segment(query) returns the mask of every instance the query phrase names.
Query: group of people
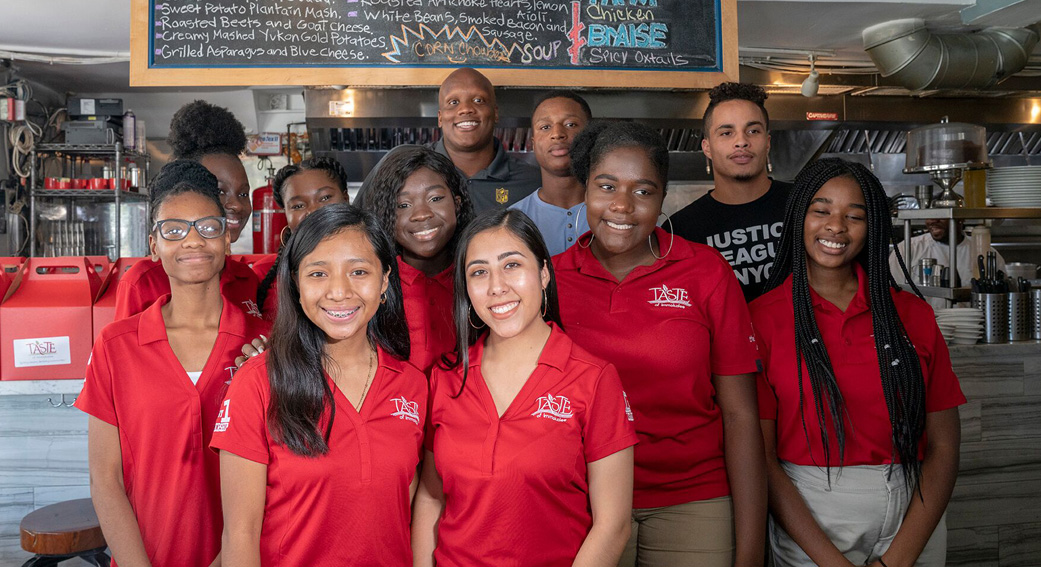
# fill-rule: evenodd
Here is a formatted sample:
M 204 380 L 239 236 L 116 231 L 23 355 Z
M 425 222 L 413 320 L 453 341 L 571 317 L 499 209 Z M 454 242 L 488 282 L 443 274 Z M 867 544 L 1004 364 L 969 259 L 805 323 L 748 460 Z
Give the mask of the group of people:
M 885 191 L 866 167 L 838 160 L 814 161 L 789 185 L 768 178 L 769 121 L 761 88 L 728 82 L 711 91 L 702 148 L 713 163 L 715 189 L 667 221 L 662 220 L 670 154 L 658 132 L 633 122 L 593 122 L 591 108 L 576 92 L 554 91 L 537 100 L 531 117 L 538 172 L 507 155 L 491 134 L 497 117 L 494 88 L 478 71 L 463 68 L 449 75 L 438 94 L 442 140 L 433 147 L 397 147 L 370 174 L 352 206 L 344 171 L 333 159 L 315 158 L 281 169 L 273 185 L 289 224 L 279 254 L 250 266 L 233 261 L 227 251 L 241 229 L 240 124 L 225 110 L 197 100 L 177 113 L 170 131 L 176 156 L 151 183 L 150 261 L 138 262 L 119 283 L 120 318 L 99 334 L 77 406 L 88 413 L 91 492 L 110 549 L 120 566 L 486 565 L 605 566 L 762 566 L 768 553 L 775 565 L 943 566 L 946 549 L 944 514 L 957 474 L 961 391 L 928 304 L 897 288 L 889 259 L 892 229 Z

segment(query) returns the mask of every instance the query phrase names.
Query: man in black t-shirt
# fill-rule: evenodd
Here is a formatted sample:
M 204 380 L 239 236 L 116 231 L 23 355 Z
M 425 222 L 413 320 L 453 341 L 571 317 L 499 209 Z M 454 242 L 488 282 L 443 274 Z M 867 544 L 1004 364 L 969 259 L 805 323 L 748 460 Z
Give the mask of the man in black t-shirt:
M 713 165 L 714 189 L 670 217 L 674 232 L 682 238 L 714 247 L 730 262 L 742 286 L 747 302 L 764 293 L 782 231 L 784 211 L 791 184 L 769 179 L 767 172 L 767 161 L 770 148 L 769 119 L 764 103 L 767 96 L 763 89 L 754 85 L 738 83 L 722 83 L 709 92 L 710 102 L 704 114 L 702 150 Z

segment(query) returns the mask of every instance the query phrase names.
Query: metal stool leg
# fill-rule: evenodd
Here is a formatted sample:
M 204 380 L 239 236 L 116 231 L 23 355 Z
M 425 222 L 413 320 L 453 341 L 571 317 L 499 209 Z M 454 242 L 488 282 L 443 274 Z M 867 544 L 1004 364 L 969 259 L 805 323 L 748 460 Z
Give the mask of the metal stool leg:
M 111 559 L 104 550 L 99 550 L 93 557 L 95 564 L 99 567 L 110 567 Z
M 36 555 L 25 562 L 21 567 L 51 567 L 56 566 L 61 559 L 57 559 L 54 557 Z

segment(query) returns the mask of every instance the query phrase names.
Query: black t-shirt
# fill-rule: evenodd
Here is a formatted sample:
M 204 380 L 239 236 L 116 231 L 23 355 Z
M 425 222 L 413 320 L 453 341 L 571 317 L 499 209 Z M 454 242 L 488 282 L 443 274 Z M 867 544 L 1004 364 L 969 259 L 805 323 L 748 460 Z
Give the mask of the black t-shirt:
M 764 293 L 781 236 L 785 209 L 788 196 L 792 187 L 790 183 L 773 180 L 769 190 L 757 200 L 739 205 L 723 204 L 714 199 L 710 192 L 671 216 L 674 233 L 693 242 L 706 244 L 718 250 L 730 263 L 743 289 L 746 301 L 751 301 Z

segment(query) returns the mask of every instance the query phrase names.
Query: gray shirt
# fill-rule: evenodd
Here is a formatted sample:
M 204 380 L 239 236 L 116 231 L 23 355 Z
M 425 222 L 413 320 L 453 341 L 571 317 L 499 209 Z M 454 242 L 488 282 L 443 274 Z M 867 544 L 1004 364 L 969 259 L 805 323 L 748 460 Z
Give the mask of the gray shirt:
M 495 208 L 507 207 L 518 202 L 538 189 L 541 184 L 541 173 L 539 169 L 507 153 L 499 140 L 494 139 L 495 156 L 489 166 L 469 178 L 460 172 L 467 186 L 476 213 Z M 394 148 L 382 158 L 364 180 L 355 201 L 358 206 L 363 206 L 364 196 L 376 173 L 390 155 L 402 149 L 420 147 L 413 145 L 401 145 Z M 442 140 L 427 147 L 449 158 Z

